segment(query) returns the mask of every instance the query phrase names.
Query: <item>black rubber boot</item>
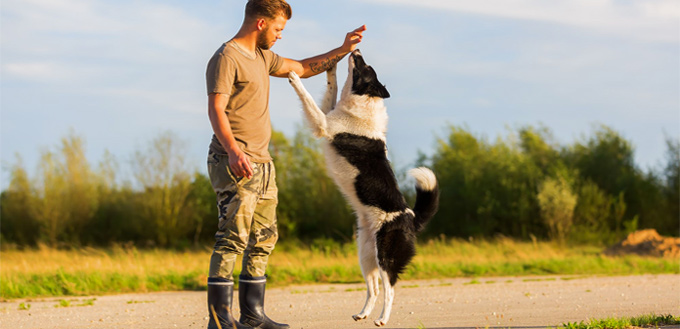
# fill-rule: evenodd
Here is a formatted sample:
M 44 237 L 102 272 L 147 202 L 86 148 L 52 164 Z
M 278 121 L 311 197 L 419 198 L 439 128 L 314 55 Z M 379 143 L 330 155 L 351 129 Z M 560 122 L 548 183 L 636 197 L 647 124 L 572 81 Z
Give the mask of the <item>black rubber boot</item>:
M 217 322 L 219 322 L 221 329 L 231 329 L 235 328 L 240 329 L 251 329 L 248 327 L 244 326 L 233 318 L 232 313 L 233 281 L 222 278 L 208 278 L 208 308 L 209 318 L 208 329 L 218 329 Z
M 290 329 L 289 325 L 275 322 L 267 317 L 264 312 L 264 303 L 266 280 L 265 276 L 259 277 L 239 276 L 239 300 L 241 313 L 240 322 L 244 325 L 260 329 Z

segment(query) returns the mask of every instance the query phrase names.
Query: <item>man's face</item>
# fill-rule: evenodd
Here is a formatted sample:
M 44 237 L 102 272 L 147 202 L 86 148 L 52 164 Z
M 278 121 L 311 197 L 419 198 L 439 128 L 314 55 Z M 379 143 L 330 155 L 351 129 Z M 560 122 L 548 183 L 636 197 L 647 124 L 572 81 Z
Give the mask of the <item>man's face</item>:
M 280 15 L 273 19 L 264 19 L 265 21 L 264 29 L 259 32 L 257 39 L 257 47 L 264 49 L 270 49 L 274 45 L 277 40 L 282 38 L 281 34 L 287 22 L 287 19 Z

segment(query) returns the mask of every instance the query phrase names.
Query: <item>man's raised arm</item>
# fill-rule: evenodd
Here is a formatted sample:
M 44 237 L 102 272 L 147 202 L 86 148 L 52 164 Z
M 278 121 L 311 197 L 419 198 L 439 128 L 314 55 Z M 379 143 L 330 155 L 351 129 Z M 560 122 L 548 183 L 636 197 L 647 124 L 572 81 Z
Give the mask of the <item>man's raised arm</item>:
M 301 78 L 307 78 L 326 71 L 335 65 L 345 56 L 356 48 L 357 44 L 361 42 L 366 26 L 362 26 L 348 33 L 345 38 L 343 45 L 326 53 L 299 61 L 285 58 L 283 64 L 279 70 L 272 75 L 279 77 L 287 77 L 290 71 L 295 71 Z

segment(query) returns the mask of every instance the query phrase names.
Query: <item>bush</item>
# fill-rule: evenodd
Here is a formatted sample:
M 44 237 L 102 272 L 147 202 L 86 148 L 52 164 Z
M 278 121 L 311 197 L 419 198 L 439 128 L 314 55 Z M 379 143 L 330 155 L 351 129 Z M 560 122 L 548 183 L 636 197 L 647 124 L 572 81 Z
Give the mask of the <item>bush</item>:
M 577 197 L 572 191 L 566 179 L 559 177 L 557 178 L 548 178 L 539 186 L 539 192 L 537 196 L 541 211 L 541 216 L 547 227 L 550 238 L 556 240 L 561 243 L 565 242 L 573 224 L 573 217 L 574 211 L 577 201 Z

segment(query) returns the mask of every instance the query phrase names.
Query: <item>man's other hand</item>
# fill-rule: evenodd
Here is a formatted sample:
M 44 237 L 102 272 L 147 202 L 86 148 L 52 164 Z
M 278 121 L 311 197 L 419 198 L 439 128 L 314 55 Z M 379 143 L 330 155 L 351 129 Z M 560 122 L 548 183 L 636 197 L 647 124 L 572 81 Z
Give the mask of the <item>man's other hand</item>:
M 229 165 L 232 172 L 236 177 L 245 177 L 249 179 L 253 178 L 253 171 L 251 163 L 247 155 L 239 150 L 229 155 Z

